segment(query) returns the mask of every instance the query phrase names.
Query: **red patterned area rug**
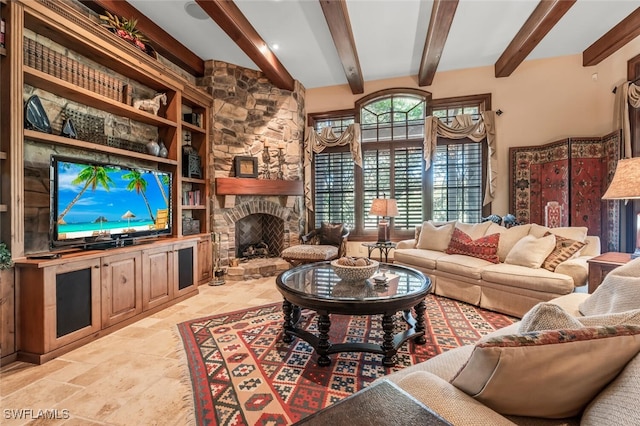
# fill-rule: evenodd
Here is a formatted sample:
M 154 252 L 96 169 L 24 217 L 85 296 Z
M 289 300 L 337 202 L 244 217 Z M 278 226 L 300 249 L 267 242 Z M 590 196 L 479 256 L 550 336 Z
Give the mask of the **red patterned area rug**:
M 428 359 L 444 351 L 474 342 L 487 333 L 512 323 L 514 318 L 441 297 L 431 295 L 427 298 L 426 325 L 426 344 L 421 346 L 408 341 L 398 350 L 396 367 L 388 368 L 381 366 L 382 356 L 368 353 L 345 353 L 330 355 L 332 362 L 329 367 L 320 367 L 313 349 L 303 340 L 295 338 L 291 344 L 282 343 L 283 314 L 280 303 L 187 321 L 178 325 L 187 356 L 194 394 L 195 416 L 198 425 L 285 425 L 293 423 L 361 389 L 377 378 Z M 381 343 L 382 337 L 381 316 L 348 316 L 332 315 L 330 338 L 331 343 L 364 340 Z M 314 311 L 302 310 L 301 327 L 317 333 Z M 395 324 L 399 331 L 405 324 L 399 315 Z

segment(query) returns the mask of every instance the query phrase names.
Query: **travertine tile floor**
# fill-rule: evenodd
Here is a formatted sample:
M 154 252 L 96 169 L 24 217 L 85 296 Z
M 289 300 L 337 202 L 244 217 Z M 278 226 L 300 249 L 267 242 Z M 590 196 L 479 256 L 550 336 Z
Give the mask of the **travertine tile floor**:
M 281 294 L 275 289 L 275 277 L 244 281 L 228 282 L 221 286 L 199 286 L 199 294 L 182 302 L 39 366 L 18 361 L 0 369 L 0 425 L 137 425 L 188 425 L 194 423 L 192 414 L 193 406 L 188 371 L 184 360 L 181 340 L 177 334 L 176 324 L 187 320 L 282 301 Z M 47 420 L 36 417 L 40 415 L 57 415 L 59 419 Z

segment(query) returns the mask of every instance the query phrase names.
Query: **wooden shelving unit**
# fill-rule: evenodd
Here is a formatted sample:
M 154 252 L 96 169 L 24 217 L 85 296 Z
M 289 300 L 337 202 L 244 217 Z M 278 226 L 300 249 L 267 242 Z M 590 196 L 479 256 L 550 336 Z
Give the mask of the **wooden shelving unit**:
M 43 362 L 197 293 L 197 285 L 211 277 L 211 247 L 209 229 L 209 185 L 208 174 L 209 114 L 213 98 L 180 74 L 110 33 L 86 15 L 58 0 L 14 0 L 7 4 L 5 0 L 0 0 L 10 42 L 0 53 L 2 72 L 0 114 L 2 118 L 0 133 L 0 171 L 3 175 L 0 211 L 2 235 L 9 238 L 21 282 L 15 283 L 29 289 L 22 294 L 17 314 L 22 320 L 20 339 L 25 346 L 16 348 L 25 360 Z M 24 241 L 25 227 L 24 183 L 25 167 L 25 139 L 32 145 L 74 148 L 79 157 L 90 159 L 98 153 L 116 156 L 125 164 L 140 162 L 174 174 L 171 192 L 172 236 L 160 238 L 146 245 L 113 248 L 108 253 L 92 252 L 65 252 L 58 261 L 36 261 L 26 258 Z M 78 104 L 155 128 L 169 151 L 166 158 L 92 142 L 24 129 L 23 90 L 25 84 Z M 124 101 L 116 100 L 53 74 L 45 67 L 25 65 L 24 40 L 27 29 L 58 44 L 86 63 L 97 63 L 135 85 L 167 95 L 167 103 L 156 115 L 135 108 Z M 56 301 L 44 303 L 38 296 L 55 294 L 59 282 L 55 278 L 56 274 L 73 274 L 90 270 L 92 279 L 86 281 L 82 272 L 76 276 L 80 286 L 90 286 L 92 296 L 90 326 L 54 338 Z M 201 159 L 202 176 L 188 176 L 183 173 L 183 132 L 190 134 L 190 144 Z M 182 191 L 186 187 L 200 191 L 200 204 L 183 206 Z M 183 233 L 182 220 L 184 216 L 199 220 L 199 229 L 187 236 Z M 124 315 L 112 311 L 114 299 L 134 307 Z M 197 113 L 203 118 L 196 124 L 184 120 L 184 113 Z M 112 291 L 107 298 L 99 295 L 107 290 Z M 44 323 L 36 319 L 48 317 Z

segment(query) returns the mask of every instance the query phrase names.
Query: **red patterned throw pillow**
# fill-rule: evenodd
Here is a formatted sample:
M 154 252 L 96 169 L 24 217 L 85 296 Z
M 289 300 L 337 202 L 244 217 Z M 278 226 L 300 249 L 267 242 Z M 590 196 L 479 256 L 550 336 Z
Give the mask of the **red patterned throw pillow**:
M 456 228 L 455 228 L 446 252 L 448 254 L 461 254 L 486 260 L 493 263 L 499 263 L 499 258 L 497 253 L 500 234 L 496 233 L 472 240 L 470 236 Z

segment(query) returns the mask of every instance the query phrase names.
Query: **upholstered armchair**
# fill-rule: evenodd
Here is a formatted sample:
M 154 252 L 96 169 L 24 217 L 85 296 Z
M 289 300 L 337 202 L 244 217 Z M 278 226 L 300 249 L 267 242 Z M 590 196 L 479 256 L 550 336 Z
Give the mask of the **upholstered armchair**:
M 300 236 L 300 245 L 292 246 L 284 250 L 281 254 L 282 258 L 294 266 L 302 264 L 332 260 L 346 255 L 346 247 L 349 231 L 342 223 L 331 223 L 323 222 L 319 229 L 315 229 L 304 235 Z

